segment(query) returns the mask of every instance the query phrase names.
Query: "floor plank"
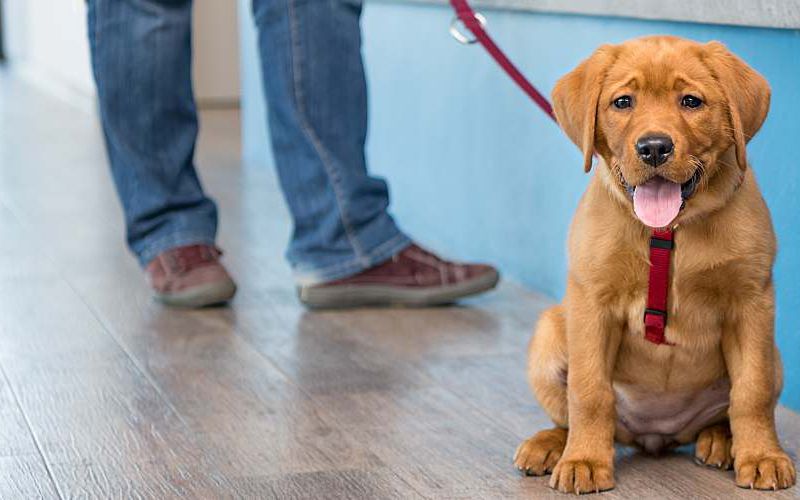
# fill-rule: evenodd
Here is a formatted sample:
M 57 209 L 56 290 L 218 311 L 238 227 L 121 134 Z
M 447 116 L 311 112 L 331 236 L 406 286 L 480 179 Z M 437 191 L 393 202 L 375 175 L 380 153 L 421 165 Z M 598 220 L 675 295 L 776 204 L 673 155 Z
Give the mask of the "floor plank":
M 245 479 L 237 482 L 237 492 L 244 498 L 273 498 L 277 500 L 302 500 L 314 498 L 337 500 L 348 500 L 356 498 L 375 499 L 411 499 L 422 498 L 415 492 L 397 483 L 393 474 L 387 470 L 344 470 L 290 474 L 273 480 L 260 480 Z
M 43 463 L 40 455 L 18 455 L 0 456 L 0 498 L 17 499 L 47 499 L 60 498 Z

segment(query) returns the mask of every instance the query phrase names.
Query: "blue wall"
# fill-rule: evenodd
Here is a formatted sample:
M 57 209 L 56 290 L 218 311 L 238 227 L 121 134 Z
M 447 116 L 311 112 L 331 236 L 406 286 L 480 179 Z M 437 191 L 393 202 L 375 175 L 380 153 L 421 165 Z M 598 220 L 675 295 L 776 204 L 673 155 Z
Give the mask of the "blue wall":
M 372 1 L 366 7 L 363 23 L 366 61 L 370 86 L 371 120 L 368 151 L 373 171 L 389 179 L 393 197 L 392 209 L 407 232 L 450 256 L 486 259 L 498 264 L 507 275 L 558 298 L 563 292 L 566 263 L 564 248 L 568 222 L 588 179 L 582 172 L 580 154 L 564 135 L 502 74 L 479 46 L 462 47 L 446 34 L 452 14 L 447 8 Z M 795 60 L 800 51 L 800 32 L 576 16 L 532 14 L 488 11 L 490 32 L 538 87 L 549 93 L 555 81 L 601 44 L 649 34 L 673 34 L 700 40 L 720 39 L 768 78 L 773 88 L 772 110 L 762 132 L 751 142 L 750 155 L 778 230 L 780 247 L 776 276 L 778 295 L 778 339 L 784 359 L 787 381 L 782 402 L 800 410 L 800 229 L 795 220 L 800 198 L 800 163 L 792 149 L 800 140 L 800 68 Z M 244 34 L 244 146 L 246 156 L 257 165 L 270 164 L 250 18 L 246 19 Z

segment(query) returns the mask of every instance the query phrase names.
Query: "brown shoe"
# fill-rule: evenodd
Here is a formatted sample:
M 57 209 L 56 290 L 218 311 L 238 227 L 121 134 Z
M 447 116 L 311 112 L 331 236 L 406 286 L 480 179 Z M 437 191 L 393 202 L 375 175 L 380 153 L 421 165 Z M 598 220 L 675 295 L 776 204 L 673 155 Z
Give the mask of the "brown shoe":
M 236 285 L 220 262 L 221 251 L 212 245 L 191 245 L 174 248 L 160 254 L 149 263 L 146 269 L 147 279 L 158 300 L 168 305 L 178 307 L 196 308 L 225 303 L 233 297 L 236 291 Z
M 318 285 L 300 287 L 298 291 L 300 301 L 311 308 L 333 308 L 394 305 L 418 307 L 448 304 L 465 297 L 481 293 L 495 287 L 499 279 L 498 271 L 491 266 L 479 264 L 463 264 L 446 261 L 416 245 L 412 244 L 386 262 L 350 277 Z

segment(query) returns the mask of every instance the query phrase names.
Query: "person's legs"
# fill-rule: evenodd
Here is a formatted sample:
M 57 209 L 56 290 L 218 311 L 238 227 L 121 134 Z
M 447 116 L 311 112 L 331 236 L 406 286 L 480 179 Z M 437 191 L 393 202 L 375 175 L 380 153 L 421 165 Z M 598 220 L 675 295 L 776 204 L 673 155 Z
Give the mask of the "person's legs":
M 214 202 L 205 196 L 194 168 L 193 157 L 198 125 L 191 83 L 191 2 L 174 0 L 89 0 L 89 32 L 93 68 L 99 96 L 101 116 L 113 178 L 124 208 L 128 243 L 144 266 L 163 251 L 182 245 L 214 243 L 217 223 L 217 212 Z
M 296 272 L 300 301 L 311 307 L 342 307 L 395 304 L 421 306 L 447 303 L 493 288 L 497 282 L 499 274 L 490 266 L 449 262 L 415 245 L 397 227 L 387 211 L 389 200 L 387 184 L 367 173 L 364 148 L 367 130 L 366 82 L 361 54 L 360 0 L 253 0 L 274 154 L 282 187 L 294 221 L 294 232 L 287 255 Z
M 367 173 L 364 149 L 367 130 L 367 108 L 366 85 L 360 50 L 360 1 L 351 0 L 253 0 L 253 9 L 259 35 L 259 43 L 273 149 L 282 188 L 294 221 L 294 231 L 287 254 L 300 284 L 305 285 L 329 281 L 352 275 L 385 261 L 412 243 L 397 227 L 387 211 L 389 197 L 386 182 Z
M 98 91 L 101 117 L 113 178 L 124 209 L 128 244 L 143 266 L 154 263 L 159 256 L 187 246 L 211 247 L 214 243 L 217 224 L 217 207 L 203 192 L 193 162 L 198 126 L 191 80 L 191 0 L 88 0 L 88 27 L 93 69 Z M 151 280 L 161 297 L 168 300 L 187 287 L 208 286 L 208 280 L 229 281 L 221 287 L 196 297 L 182 305 L 200 305 L 212 299 L 224 299 L 223 295 L 232 294 L 232 283 L 216 261 L 217 255 L 213 249 L 176 254 L 163 262 L 176 266 L 159 266 L 159 285 L 153 282 L 152 270 L 148 267 Z M 199 265 L 206 267 L 202 279 L 197 275 L 183 276 Z M 209 274 L 208 266 L 220 268 Z

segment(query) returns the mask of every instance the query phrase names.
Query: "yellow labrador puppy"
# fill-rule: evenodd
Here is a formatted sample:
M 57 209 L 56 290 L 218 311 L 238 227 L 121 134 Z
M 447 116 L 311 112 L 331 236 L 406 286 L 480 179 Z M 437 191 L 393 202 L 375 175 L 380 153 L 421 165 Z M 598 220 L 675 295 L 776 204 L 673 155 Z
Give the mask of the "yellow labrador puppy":
M 614 487 L 614 441 L 653 452 L 694 441 L 699 462 L 724 469 L 734 468 L 736 485 L 749 488 L 774 489 L 791 487 L 797 479 L 793 463 L 779 445 L 773 413 L 782 384 L 782 369 L 774 338 L 774 296 L 772 272 L 776 243 L 769 213 L 746 159 L 746 143 L 760 128 L 768 112 L 771 91 L 765 79 L 717 41 L 705 44 L 659 35 L 602 47 L 557 83 L 553 95 L 556 114 L 565 133 L 583 150 L 585 171 L 591 170 L 593 152 L 599 156 L 598 166 L 573 219 L 569 239 L 569 271 L 565 301 L 542 314 L 530 345 L 528 377 L 536 397 L 556 425 L 521 443 L 514 459 L 517 467 L 531 475 L 552 474 L 550 485 L 560 491 L 582 493 L 606 490 Z M 644 315 L 648 296 L 651 235 L 655 228 L 674 229 L 664 343 L 654 343 L 645 337 Z

